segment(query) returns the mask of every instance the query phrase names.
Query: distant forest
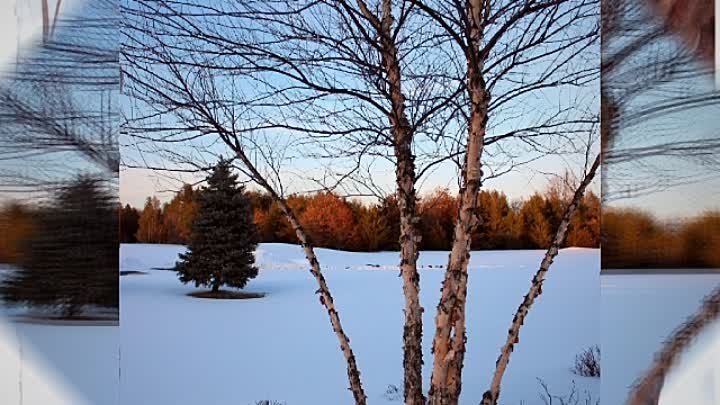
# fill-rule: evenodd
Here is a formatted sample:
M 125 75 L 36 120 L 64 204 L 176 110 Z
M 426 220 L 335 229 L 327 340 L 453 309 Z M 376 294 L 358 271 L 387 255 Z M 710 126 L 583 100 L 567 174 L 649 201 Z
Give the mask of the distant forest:
M 399 230 L 399 212 L 395 197 L 388 197 L 375 204 L 369 204 L 343 198 L 331 193 L 318 193 L 311 195 L 295 195 L 288 197 L 289 204 L 297 214 L 316 246 L 351 251 L 371 251 L 398 250 Z M 535 194 L 524 200 L 511 202 L 503 193 L 496 191 L 481 191 L 480 196 L 480 214 L 482 221 L 473 240 L 473 249 L 540 249 L 548 246 L 570 196 L 559 187 L 550 187 L 544 192 Z M 198 191 L 186 185 L 169 201 L 163 204 L 155 197 L 148 197 L 144 208 L 138 209 L 127 205 L 119 207 L 119 238 L 122 243 L 187 243 L 196 209 L 195 199 Z M 422 198 L 418 204 L 419 222 L 422 233 L 421 250 L 448 250 L 452 242 L 453 227 L 457 213 L 457 199 L 446 190 L 440 188 Z M 297 243 L 295 234 L 279 208 L 268 195 L 254 191 L 245 191 L 253 204 L 254 218 L 263 242 Z M 9 231 L 0 235 L 0 262 L 15 262 L 19 253 L 18 245 L 31 234 L 33 227 L 33 208 L 11 203 L 0 211 L 0 224 Z M 594 193 L 587 193 L 572 222 L 566 246 L 598 247 L 600 236 L 599 222 L 600 200 Z
M 602 235 L 600 224 L 600 199 L 590 191 L 585 197 L 573 220 L 565 246 L 598 248 L 602 239 L 602 268 L 720 268 L 720 212 L 709 212 L 683 222 L 664 222 L 639 209 L 606 208 L 603 213 Z M 311 195 L 292 195 L 288 199 L 316 246 L 343 250 L 364 252 L 398 250 L 399 213 L 395 197 L 388 197 L 375 204 L 362 203 L 330 193 L 319 193 Z M 552 233 L 560 220 L 568 196 L 555 186 L 522 200 L 510 201 L 501 191 L 481 191 L 480 213 L 482 221 L 473 239 L 473 250 L 542 249 L 549 245 Z M 139 209 L 126 205 L 119 207 L 119 238 L 122 243 L 162 243 L 185 244 L 188 240 L 196 207 L 195 199 L 198 191 L 186 186 L 164 205 L 155 197 L 148 197 L 144 207 Z M 421 198 L 418 206 L 419 220 L 422 233 L 421 250 L 449 250 L 458 202 L 447 190 L 439 189 Z M 0 233 L 0 263 L 13 263 L 19 260 L 22 242 L 30 237 L 35 227 L 33 207 L 12 203 L 0 208 L 0 228 L 7 231 Z M 263 242 L 297 243 L 294 233 L 277 206 L 267 195 L 254 191 L 245 191 L 252 202 L 255 221 Z
M 396 198 L 388 197 L 375 204 L 368 204 L 346 199 L 332 193 L 319 193 L 311 195 L 295 195 L 288 197 L 289 204 L 298 216 L 316 246 L 349 251 L 371 251 L 398 250 L 400 218 Z M 495 191 L 482 191 L 480 195 L 480 215 L 483 219 L 474 239 L 474 249 L 530 249 L 547 247 L 570 197 L 556 186 L 543 193 L 538 193 L 525 200 L 512 202 L 502 193 Z M 161 204 L 156 197 L 149 197 L 141 210 L 126 205 L 120 209 L 120 240 L 125 243 L 187 243 L 196 206 L 194 201 L 197 191 L 186 185 L 169 203 Z M 421 199 L 418 205 L 419 222 L 422 235 L 421 250 L 450 250 L 457 211 L 457 199 L 446 190 L 438 189 Z M 265 194 L 253 191 L 246 191 L 253 205 L 254 218 L 263 242 L 297 243 L 294 232 L 277 205 Z M 597 247 L 599 243 L 599 221 L 600 201 L 596 195 L 587 193 L 572 223 L 567 246 Z
M 602 267 L 606 269 L 622 269 L 633 268 L 638 269 L 655 268 L 720 268 L 720 211 L 708 212 L 683 221 L 662 221 L 639 209 L 630 209 L 604 208 L 602 218 Z

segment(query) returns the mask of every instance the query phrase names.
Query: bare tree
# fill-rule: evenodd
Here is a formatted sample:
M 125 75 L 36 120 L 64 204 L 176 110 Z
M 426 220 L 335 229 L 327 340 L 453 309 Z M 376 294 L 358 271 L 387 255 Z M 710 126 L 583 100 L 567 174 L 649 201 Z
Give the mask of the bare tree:
M 501 117 L 509 112 L 502 107 L 512 106 L 527 94 L 541 94 L 549 89 L 557 90 L 589 83 L 597 72 L 597 66 L 578 63 L 597 42 L 597 23 L 598 11 L 592 2 L 555 1 L 501 2 L 478 1 L 458 2 L 430 2 L 414 1 L 434 22 L 443 28 L 460 50 L 466 62 L 465 79 L 466 93 L 464 116 L 466 120 L 467 137 L 462 151 L 463 161 L 461 172 L 460 202 L 452 247 L 436 317 L 436 330 L 433 342 L 434 363 L 429 398 L 431 404 L 457 404 L 461 389 L 461 380 L 466 338 L 465 311 L 471 236 L 479 220 L 477 215 L 478 195 L 483 178 L 483 151 L 488 142 L 488 125 L 492 117 Z M 571 124 L 592 124 L 597 118 L 593 114 L 569 116 L 562 114 L 562 118 L 553 122 L 560 128 L 566 128 Z M 539 72 L 527 68 L 531 64 L 541 67 Z M 520 75 L 523 80 L 515 81 L 512 75 Z M 575 130 L 586 131 L 585 126 Z
M 321 107 L 319 113 L 302 114 L 303 104 L 324 103 L 326 97 L 351 104 L 359 102 L 378 107 L 382 106 L 359 90 L 334 84 L 346 67 L 342 58 L 326 57 L 313 46 L 327 49 L 324 41 L 335 37 L 324 35 L 310 35 L 304 30 L 305 18 L 312 19 L 316 8 L 288 2 L 234 4 L 231 12 L 201 2 L 132 2 L 122 9 L 125 14 L 123 68 L 125 79 L 124 90 L 141 108 L 130 110 L 124 131 L 132 139 L 160 144 L 164 153 L 181 157 L 182 164 L 192 159 L 166 145 L 183 144 L 199 154 L 213 153 L 213 148 L 230 149 L 246 177 L 268 192 L 286 216 L 303 248 L 319 288 L 320 302 L 326 309 L 346 360 L 349 383 L 356 404 L 365 404 L 367 400 L 360 378 L 360 372 L 317 258 L 302 226 L 285 198 L 281 168 L 283 149 L 277 144 L 268 149 L 268 141 L 276 135 L 267 132 L 311 133 L 318 136 L 333 135 L 338 131 L 347 134 L 378 130 L 352 127 L 324 129 L 320 123 L 341 119 Z M 299 61 L 315 61 L 335 67 L 335 78 L 325 76 L 322 71 L 301 65 Z M 184 39 L 190 35 L 197 42 L 188 46 Z M 346 9 L 326 9 L 344 15 Z M 288 54 L 288 50 L 300 52 L 300 56 Z M 353 10 L 354 18 L 366 19 Z M 339 121 L 338 126 L 355 124 Z M 158 125 L 156 117 L 166 118 Z M 268 107 L 280 107 L 267 113 Z M 242 85 L 235 81 L 242 77 Z M 366 52 L 363 47 L 355 52 Z M 303 52 L 311 53 L 305 59 Z M 261 86 L 256 92 L 252 86 Z
M 603 8 L 603 77 L 601 91 L 603 95 L 603 199 L 609 200 L 657 192 L 682 184 L 705 181 L 715 176 L 720 162 L 717 157 L 720 146 L 713 131 L 698 137 L 688 137 L 684 128 L 690 123 L 687 119 L 680 119 L 681 127 L 669 125 L 662 118 L 680 112 L 686 117 L 718 102 L 718 93 L 712 88 L 711 67 L 715 54 L 714 33 L 715 18 L 713 2 L 704 0 L 627 2 L 619 0 L 607 0 Z M 665 377 L 679 355 L 704 328 L 718 318 L 720 293 L 717 289 L 707 297 L 699 310 L 676 329 L 655 358 L 650 368 L 635 384 L 628 396 L 628 403 L 635 405 L 657 405 Z M 683 171 L 680 176 L 659 166 L 653 159 L 661 159 L 663 167 L 672 159 L 697 165 L 694 171 Z M 628 147 L 618 147 L 623 143 L 632 145 Z
M 117 101 L 119 81 L 118 61 L 119 49 L 116 36 L 119 22 L 116 8 L 111 1 L 102 0 L 81 8 L 76 15 L 61 13 L 57 7 L 52 24 L 42 42 L 22 53 L 16 65 L 5 73 L 0 89 L 0 187 L 3 192 L 36 192 L 54 188 L 79 171 L 86 171 L 115 182 L 120 164 L 117 139 L 119 120 Z
M 687 130 L 693 122 L 680 118 L 698 114 L 718 103 L 718 93 L 713 89 L 711 63 L 713 51 L 711 34 L 708 38 L 706 19 L 692 20 L 699 13 L 708 16 L 703 10 L 712 10 L 712 4 L 695 1 L 681 2 L 665 1 L 628 2 L 620 0 L 603 1 L 602 79 L 601 84 L 602 107 L 603 181 L 603 200 L 607 202 L 659 192 L 682 184 L 705 181 L 714 177 L 720 162 L 717 158 L 720 144 L 714 131 Z
M 122 9 L 125 15 L 123 69 L 125 90 L 133 101 L 124 130 L 130 152 L 139 158 L 130 165 L 167 171 L 202 170 L 196 161 L 230 148 L 241 164 L 239 169 L 282 202 L 288 173 L 279 167 L 288 148 L 267 147 L 277 141 L 292 143 L 296 152 L 290 159 L 307 158 L 329 161 L 332 168 L 347 163 L 345 170 L 336 168 L 322 185 L 326 190 L 353 182 L 376 161 L 389 162 L 395 169 L 395 189 L 401 205 L 401 273 L 405 297 L 404 357 L 406 404 L 423 404 L 422 379 L 422 308 L 419 301 L 419 277 L 416 267 L 419 237 L 415 207 L 417 182 L 445 163 L 462 172 L 460 217 L 445 285 L 434 350 L 436 367 L 430 392 L 431 403 L 457 403 L 465 335 L 464 308 L 470 236 L 476 223 L 477 195 L 481 182 L 543 155 L 576 150 L 577 138 L 586 135 L 597 119 L 590 96 L 575 90 L 593 84 L 598 68 L 587 59 L 597 41 L 597 9 L 591 1 L 502 2 L 485 7 L 473 2 L 467 10 L 460 2 L 380 1 L 249 1 L 216 5 L 190 0 L 170 2 L 130 2 Z M 359 371 L 349 362 L 351 386 L 357 400 L 365 397 L 352 381 Z M 146 156 L 162 157 L 167 167 L 146 162 Z M 487 164 L 483 173 L 480 163 L 483 150 Z M 553 101 L 546 104 L 531 101 L 541 97 Z
M 347 363 L 347 370 L 350 387 L 355 399 L 356 404 L 366 404 L 366 398 L 360 378 L 360 374 L 353 351 L 350 346 L 350 341 L 344 331 L 331 293 L 322 273 L 320 264 L 301 224 L 284 197 L 258 167 L 256 162 L 249 157 L 247 144 L 253 145 L 251 135 L 242 134 L 232 126 L 228 127 L 216 117 L 225 108 L 206 101 L 217 95 L 213 93 L 207 82 L 199 88 L 204 90 L 190 93 L 175 92 L 168 88 L 160 89 L 151 96 L 164 99 L 166 103 L 175 103 L 174 108 L 182 107 L 186 120 L 206 125 L 205 134 L 212 134 L 225 144 L 234 154 L 234 158 L 241 164 L 240 169 L 247 177 L 265 190 L 278 205 L 290 223 L 303 248 L 306 257 L 311 267 L 310 271 L 317 282 L 320 302 L 325 308 Z M 189 88 L 190 84 L 175 64 L 169 63 L 166 66 L 168 74 L 173 74 L 174 84 L 181 88 Z M 206 80 L 207 77 L 195 77 L 196 80 Z M 277 167 L 269 166 L 271 170 L 278 171 Z M 145 94 L 150 94 L 147 88 Z M 130 84 L 137 85 L 138 81 Z M 271 162 L 268 158 L 265 163 Z
M 210 85 L 215 89 L 224 86 L 228 94 L 217 98 L 243 105 L 245 132 L 252 132 L 255 140 L 269 132 L 288 132 L 296 138 L 307 137 L 317 151 L 306 154 L 319 160 L 331 158 L 333 167 L 344 157 L 351 162 L 348 172 L 333 175 L 336 185 L 354 179 L 365 160 L 389 160 L 396 169 L 396 189 L 401 214 L 400 267 L 405 298 L 404 357 L 405 378 L 404 389 L 406 404 L 421 404 L 425 402 L 422 386 L 422 308 L 419 301 L 419 276 L 416 266 L 420 238 L 415 207 L 417 179 L 433 166 L 457 156 L 443 150 L 443 140 L 453 145 L 447 123 L 456 111 L 456 97 L 462 93 L 462 80 L 455 78 L 454 55 L 448 55 L 441 45 L 448 40 L 436 29 L 427 29 L 425 17 L 408 2 L 321 1 L 317 2 L 246 2 L 225 8 L 190 2 L 173 4 L 155 2 L 155 9 L 168 13 L 163 15 L 150 7 L 128 13 L 146 16 L 145 21 L 159 19 L 161 41 L 157 49 L 176 60 L 185 57 L 184 68 L 202 69 L 205 76 L 212 75 L 216 82 Z M 148 54 L 147 47 L 134 37 L 127 40 L 128 64 L 132 66 L 142 62 L 164 64 L 163 56 Z M 134 117 L 126 128 L 131 137 L 152 142 L 170 136 L 147 136 L 145 117 Z M 202 50 L 203 56 L 175 40 L 192 36 Z M 203 129 L 185 121 L 176 128 L 165 128 L 165 132 Z M 231 73 L 244 76 L 243 83 L 233 83 L 224 76 Z M 172 142 L 192 140 L 184 134 L 173 137 Z M 278 171 L 274 171 L 275 185 L 282 184 Z M 151 68 L 134 69 L 147 75 Z M 265 148 L 254 148 L 266 158 Z M 417 169 L 417 158 L 425 162 Z M 145 34 L 136 28 L 138 38 Z M 223 55 L 220 61 L 212 55 Z

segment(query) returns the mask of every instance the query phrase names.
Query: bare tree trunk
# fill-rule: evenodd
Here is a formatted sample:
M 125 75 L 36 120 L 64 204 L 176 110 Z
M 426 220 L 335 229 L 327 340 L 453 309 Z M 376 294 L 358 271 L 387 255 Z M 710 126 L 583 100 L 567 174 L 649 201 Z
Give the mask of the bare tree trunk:
M 59 14 L 61 8 L 62 0 L 57 0 L 55 7 L 52 23 L 50 19 L 50 14 L 48 0 L 41 0 L 42 20 L 43 28 L 43 44 L 47 44 L 49 40 L 53 37 Z
M 566 238 L 571 220 L 584 195 L 586 188 L 592 181 L 600 165 L 601 158 L 598 153 L 590 169 L 575 191 L 572 199 L 566 209 L 550 246 L 547 251 L 538 271 L 533 278 L 530 289 L 515 313 L 506 341 L 501 350 L 491 384 L 490 389 L 483 394 L 481 405 L 497 405 L 502 379 L 515 345 L 519 340 L 519 332 L 534 301 L 541 293 L 545 275 L 552 264 Z
M 394 139 L 394 151 L 396 158 L 396 190 L 400 215 L 400 271 L 403 281 L 403 289 L 405 302 L 404 309 L 405 319 L 403 337 L 404 397 L 406 405 L 425 405 L 422 383 L 422 368 L 423 364 L 422 345 L 422 309 L 419 298 L 419 274 L 417 270 L 418 246 L 421 236 L 417 228 L 415 183 L 416 177 L 414 158 L 412 151 L 413 133 L 406 115 L 405 104 L 405 97 L 402 91 L 402 82 L 396 47 L 392 32 L 393 24 L 392 5 L 390 0 L 383 0 L 381 20 L 372 14 L 363 0 L 358 0 L 358 4 L 362 12 L 376 28 L 381 42 L 383 67 L 387 75 L 391 105 L 390 123 Z
M 656 356 L 652 366 L 631 392 L 626 403 L 632 405 L 657 405 L 666 373 L 671 369 L 677 357 L 700 332 L 704 330 L 707 325 L 720 318 L 720 288 L 716 288 L 705 300 L 700 310 L 686 321 L 680 328 L 676 330 L 660 352 Z
M 54 35 L 55 30 L 57 23 L 58 17 L 60 12 L 62 1 L 63 0 L 57 0 L 56 6 L 55 8 L 54 15 L 51 28 L 50 27 L 50 31 L 49 35 L 51 39 Z
M 467 148 L 464 166 L 462 172 L 463 180 L 458 211 L 458 219 L 455 225 L 453 242 L 436 316 L 436 330 L 433 342 L 434 363 L 429 398 L 430 405 L 457 405 L 461 390 L 461 375 L 464 357 L 466 339 L 465 326 L 465 308 L 467 289 L 468 268 L 471 244 L 471 235 L 480 220 L 476 213 L 482 178 L 481 161 L 484 144 L 489 98 L 482 73 L 482 61 L 478 49 L 482 32 L 481 19 L 487 5 L 481 0 L 469 1 L 468 14 L 470 22 L 470 45 L 467 52 L 468 64 L 468 89 L 471 106 Z
M 600 91 L 601 95 L 601 119 L 600 129 L 601 135 L 601 153 L 603 157 L 613 148 L 616 131 L 614 127 L 617 123 L 616 118 L 618 114 L 617 104 L 613 98 L 608 93 L 604 87 L 601 87 Z M 607 176 L 603 175 L 601 177 L 602 189 L 607 191 Z
M 403 281 L 403 288 L 405 303 L 405 319 L 403 339 L 404 361 L 404 392 L 406 405 L 421 405 L 425 404 L 422 385 L 422 368 L 423 364 L 422 341 L 422 318 L 423 310 L 419 298 L 419 273 L 417 272 L 418 244 L 420 237 L 417 227 L 414 167 L 413 158 L 409 143 L 396 145 L 395 150 L 398 161 L 396 170 L 398 202 L 400 213 L 400 270 Z
M 50 26 L 49 19 L 49 9 L 48 0 L 41 0 L 42 22 L 42 28 L 43 32 L 42 36 L 43 40 L 43 44 L 47 43 L 49 39 Z
M 326 309 L 333 329 L 340 343 L 341 349 L 345 357 L 347 364 L 347 373 L 350 384 L 350 390 L 352 391 L 356 405 L 365 405 L 367 402 L 367 398 L 364 392 L 360 378 L 360 374 L 354 354 L 350 346 L 350 341 L 344 331 L 330 291 L 322 274 L 320 265 L 315 254 L 313 247 L 309 244 L 307 236 L 304 231 L 295 215 L 287 204 L 286 200 L 274 195 L 272 196 L 289 221 L 305 253 L 307 259 L 311 266 L 311 273 L 315 278 L 319 287 L 317 291 L 320 297 L 320 302 Z
M 347 364 L 347 373 L 350 385 L 350 389 L 353 394 L 356 405 L 367 405 L 367 399 L 361 382 L 359 369 L 353 352 L 350 345 L 350 341 L 342 326 L 339 315 L 335 307 L 333 298 L 322 273 L 319 262 L 305 232 L 298 219 L 287 203 L 264 178 L 245 154 L 241 148 L 224 135 L 223 139 L 232 148 L 236 155 L 252 175 L 255 181 L 270 194 L 290 223 L 304 251 L 306 258 L 311 266 L 310 271 L 316 280 L 319 288 L 316 292 L 319 296 L 320 303 L 326 308 L 333 330 L 337 337 Z M 221 126 L 215 125 L 219 132 L 227 134 Z

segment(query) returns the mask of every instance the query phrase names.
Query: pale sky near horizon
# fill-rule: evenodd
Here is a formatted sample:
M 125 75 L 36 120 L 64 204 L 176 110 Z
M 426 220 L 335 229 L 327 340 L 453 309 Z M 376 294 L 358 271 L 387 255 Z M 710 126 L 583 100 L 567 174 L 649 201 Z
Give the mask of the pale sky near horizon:
M 498 179 L 491 179 L 482 186 L 486 189 L 503 191 L 512 200 L 521 199 L 529 196 L 536 192 L 544 190 L 550 177 L 540 173 L 537 171 L 562 173 L 567 167 L 576 171 L 580 168 L 579 164 L 571 165 L 549 158 L 535 164 L 533 168 L 527 168 L 506 174 Z M 121 202 L 141 209 L 149 195 L 155 195 L 163 202 L 172 198 L 173 192 L 181 182 L 169 179 L 165 176 L 147 170 L 137 169 L 127 169 L 120 172 L 120 196 Z M 457 192 L 457 175 L 448 171 L 447 175 L 435 175 L 425 182 L 421 182 L 418 190 L 421 195 L 431 192 L 437 188 L 447 188 L 453 192 Z M 395 178 L 392 170 L 384 170 L 377 173 L 374 180 L 383 185 L 385 190 L 392 190 Z M 189 183 L 199 180 L 201 176 L 194 177 L 188 176 L 183 176 Z M 594 181 L 592 191 L 599 192 L 599 181 Z

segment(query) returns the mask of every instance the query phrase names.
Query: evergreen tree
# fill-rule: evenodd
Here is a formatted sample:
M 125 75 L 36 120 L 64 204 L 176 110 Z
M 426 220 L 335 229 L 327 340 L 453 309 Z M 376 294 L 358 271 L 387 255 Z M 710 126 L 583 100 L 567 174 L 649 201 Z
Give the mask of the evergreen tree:
M 357 232 L 360 234 L 360 242 L 363 244 L 355 249 L 359 250 L 363 250 L 372 252 L 380 250 L 387 242 L 391 233 L 387 222 L 387 218 L 383 217 L 379 206 L 375 205 L 367 207 L 358 204 L 357 210 L 358 222 Z
M 512 211 L 505 194 L 495 191 L 482 190 L 478 196 L 479 199 L 478 214 L 481 219 L 474 232 L 472 243 L 473 249 L 506 249 L 512 247 Z
M 380 250 L 390 250 L 395 251 L 399 250 L 400 226 L 400 213 L 397 198 L 394 196 L 389 196 L 382 199 L 380 205 L 380 214 L 385 220 L 387 225 L 388 233 L 381 244 Z
M 546 201 L 540 194 L 536 193 L 531 196 L 522 206 L 520 213 L 522 219 L 523 233 L 526 245 L 533 249 L 542 248 L 546 248 L 550 245 L 552 234 L 552 227 L 546 216 Z
M 420 229 L 422 237 L 420 244 L 421 249 L 428 250 L 445 250 L 449 249 L 452 242 L 458 203 L 456 198 L 450 194 L 447 189 L 437 189 L 431 194 L 418 202 L 418 211 L 420 218 Z
M 118 226 L 116 201 L 99 180 L 86 177 L 81 177 L 60 191 L 52 203 L 37 210 L 36 217 L 37 228 L 25 245 L 23 257 L 18 270 L 0 285 L 0 293 L 6 302 L 53 306 L 61 309 L 65 317 L 75 317 L 87 305 L 117 308 L 119 303 L 118 262 Z
M 244 188 L 237 185 L 237 175 L 232 175 L 229 161 L 221 160 L 207 178 L 207 185 L 200 190 L 197 197 L 198 208 L 193 223 L 188 252 L 181 255 L 176 267 L 180 280 L 184 283 L 192 282 L 197 286 L 211 287 L 213 292 L 218 292 L 221 286 L 243 288 L 249 280 L 257 276 L 258 270 L 254 265 L 254 251 L 259 241 L 259 236 L 253 218 L 253 214 L 250 200 L 244 194 Z
M 139 211 L 127 204 L 120 209 L 120 243 L 136 243 L 137 239 L 136 235 L 139 228 L 139 219 L 140 215 Z

